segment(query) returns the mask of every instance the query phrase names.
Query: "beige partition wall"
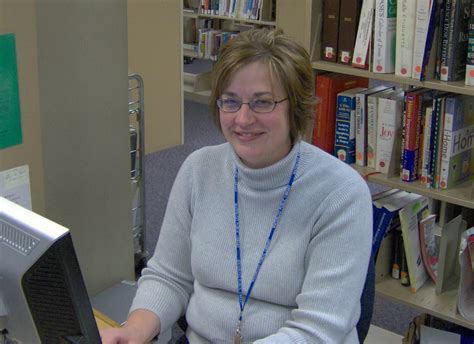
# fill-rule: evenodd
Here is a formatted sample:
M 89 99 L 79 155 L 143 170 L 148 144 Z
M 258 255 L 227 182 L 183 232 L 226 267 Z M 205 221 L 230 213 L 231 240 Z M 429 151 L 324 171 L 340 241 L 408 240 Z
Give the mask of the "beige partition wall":
M 16 52 L 17 58 L 19 91 L 21 102 L 21 116 L 23 143 L 6 149 L 0 149 L 0 171 L 28 164 L 30 175 L 30 184 L 33 210 L 44 215 L 44 192 L 42 151 L 41 142 L 38 79 L 36 23 L 36 8 L 33 0 L 29 1 L 22 1 L 0 0 L 0 34 L 14 33 L 16 37 Z
M 128 118 L 127 0 L 102 1 L 87 0 L 0 0 L 0 29 L 4 32 L 12 32 L 16 35 L 24 143 L 1 151 L 0 170 L 26 164 L 30 166 L 33 208 L 47 217 L 71 229 L 73 239 L 89 292 L 93 294 L 121 280 L 134 278 L 133 246 L 131 224 L 130 168 Z
M 181 50 L 182 32 L 181 26 L 182 0 L 128 0 L 128 34 L 129 56 L 129 73 L 139 73 L 143 78 L 145 94 L 145 151 L 149 153 L 183 143 L 182 74 L 182 54 Z

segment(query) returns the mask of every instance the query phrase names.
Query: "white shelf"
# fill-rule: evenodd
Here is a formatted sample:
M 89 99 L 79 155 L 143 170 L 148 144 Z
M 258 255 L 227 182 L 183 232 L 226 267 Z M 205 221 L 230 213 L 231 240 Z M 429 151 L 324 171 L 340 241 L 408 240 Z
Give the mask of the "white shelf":
M 474 209 L 473 189 L 474 185 L 472 179 L 463 183 L 445 190 L 428 188 L 419 181 L 407 182 L 401 180 L 399 176 L 387 177 L 386 175 L 379 173 L 375 173 L 374 169 L 366 167 L 361 167 L 354 164 L 353 168 L 357 170 L 362 176 L 366 177 L 368 181 L 411 192 L 439 200 L 469 208 Z
M 374 73 L 367 70 L 357 68 L 347 65 L 323 61 L 316 61 L 312 63 L 313 68 L 317 70 L 321 70 L 364 77 L 372 79 L 405 85 L 409 85 L 456 93 L 474 96 L 474 86 L 466 86 L 463 81 L 451 82 L 447 82 L 436 80 L 419 81 L 414 79 L 397 76 L 393 74 L 386 74 Z
M 427 281 L 416 293 L 412 293 L 409 288 L 401 285 L 399 280 L 388 277 L 376 284 L 376 293 L 381 296 L 399 302 L 408 306 L 433 315 L 440 318 L 474 330 L 474 323 L 468 321 L 459 315 L 457 311 L 457 290 L 453 290 L 437 295 L 435 291 L 435 286 L 431 281 Z

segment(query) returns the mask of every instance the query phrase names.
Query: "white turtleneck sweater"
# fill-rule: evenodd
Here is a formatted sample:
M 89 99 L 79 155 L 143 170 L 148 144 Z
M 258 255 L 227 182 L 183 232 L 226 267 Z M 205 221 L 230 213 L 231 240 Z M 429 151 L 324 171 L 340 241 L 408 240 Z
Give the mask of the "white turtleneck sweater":
M 310 144 L 302 142 L 295 145 L 287 156 L 273 165 L 260 169 L 252 169 L 244 166 L 229 143 L 200 149 L 191 154 L 183 164 L 173 185 L 155 252 L 143 272 L 131 310 L 142 308 L 154 312 L 161 320 L 162 331 L 167 330 L 184 312 L 189 325 L 187 335 L 190 343 L 232 343 L 239 315 L 236 269 L 236 241 L 234 211 L 234 168 L 239 168 L 239 210 L 243 292 L 246 293 L 273 223 L 299 149 L 301 156 L 295 180 L 271 245 L 243 314 L 242 333 L 244 342 L 269 343 L 358 343 L 356 326 L 360 313 L 360 297 L 364 284 L 371 247 L 372 233 L 372 210 L 370 193 L 365 182 L 352 168 Z

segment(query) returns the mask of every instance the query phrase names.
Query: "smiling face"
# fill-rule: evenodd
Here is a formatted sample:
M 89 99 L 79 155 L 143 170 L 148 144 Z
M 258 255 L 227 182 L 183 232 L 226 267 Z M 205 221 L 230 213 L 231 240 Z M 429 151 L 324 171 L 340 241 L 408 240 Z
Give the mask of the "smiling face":
M 248 104 L 243 104 L 237 112 L 230 113 L 219 110 L 221 129 L 225 137 L 245 165 L 252 168 L 262 168 L 272 165 L 287 155 L 291 148 L 289 116 L 289 108 L 288 101 L 284 101 L 277 104 L 274 110 L 268 113 L 256 113 L 249 108 Z M 287 97 L 279 84 L 272 83 L 267 65 L 260 61 L 255 61 L 245 66 L 236 71 L 221 96 L 222 99 L 238 99 L 245 103 L 255 99 L 272 100 L 279 101 Z

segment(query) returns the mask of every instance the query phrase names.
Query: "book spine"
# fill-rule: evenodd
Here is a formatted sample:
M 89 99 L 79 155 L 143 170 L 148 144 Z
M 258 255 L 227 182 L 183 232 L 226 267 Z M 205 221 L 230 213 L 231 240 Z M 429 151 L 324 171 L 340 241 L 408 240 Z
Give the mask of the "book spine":
M 388 98 L 379 98 L 378 103 L 377 137 L 376 162 L 376 172 L 388 173 L 394 149 L 395 138 L 398 133 L 401 126 L 401 105 L 402 101 Z
M 369 96 L 367 102 L 367 167 L 375 168 L 376 163 L 375 159 L 375 155 L 377 147 L 377 114 L 378 98 L 375 96 Z
M 374 0 L 364 0 L 362 5 L 356 39 L 354 50 L 354 55 L 352 61 L 352 66 L 365 69 L 368 68 L 368 64 L 369 44 L 371 39 L 372 31 L 372 26 L 374 14 Z
M 377 223 L 374 229 L 372 248 L 372 257 L 376 256 L 380 247 L 382 240 L 386 234 L 390 227 L 390 226 L 394 213 L 383 207 L 380 210 L 381 213 Z
M 470 13 L 471 0 L 457 0 L 453 21 L 453 26 L 452 41 L 450 41 L 448 53 L 448 81 L 456 81 L 463 80 L 465 76 L 466 62 L 466 56 L 467 50 Z
M 443 133 L 442 142 L 441 157 L 440 174 L 440 178 L 439 187 L 442 189 L 446 189 L 448 185 L 449 166 L 451 157 L 451 153 L 453 129 L 453 125 L 455 113 L 456 103 L 457 99 L 450 97 L 446 99 L 446 107 L 445 111 Z
M 433 180 L 433 188 L 439 188 L 440 174 L 441 160 L 442 144 L 442 140 L 444 131 L 445 104 L 446 97 L 441 97 L 439 104 L 439 113 L 438 126 L 436 138 L 436 148 L 435 152 L 436 156 L 435 155 L 433 170 L 434 168 L 433 175 L 434 175 Z
M 395 69 L 395 53 L 396 31 L 396 23 L 397 7 L 396 2 L 387 0 L 376 0 L 374 31 L 373 58 L 373 72 L 378 73 L 393 73 Z
M 445 0 L 444 14 L 442 32 L 441 41 L 440 64 L 439 79 L 443 81 L 447 81 L 449 72 L 448 69 L 448 51 L 450 31 L 452 27 L 453 23 L 451 22 L 452 4 L 453 0 Z
M 355 139 L 356 147 L 356 164 L 360 166 L 367 166 L 367 150 L 366 152 L 367 144 L 367 133 L 366 110 L 366 100 L 367 96 L 365 94 L 357 93 L 355 99 L 356 103 L 355 118 L 355 123 L 356 135 Z
M 405 117 L 405 132 L 403 150 L 402 171 L 401 176 L 403 181 L 412 181 L 417 179 L 417 166 L 419 142 L 417 142 L 419 138 L 419 132 L 420 128 L 419 124 L 418 107 L 418 98 L 416 93 L 408 93 L 406 97 L 404 117 Z
M 434 182 L 436 166 L 437 152 L 437 144 L 438 140 L 437 139 L 439 132 L 440 110 L 440 100 L 441 102 L 440 96 L 434 98 L 433 102 L 432 121 L 431 126 L 430 149 L 430 157 L 429 161 L 430 163 L 428 171 L 428 177 L 429 183 L 426 187 L 434 187 Z
M 474 0 L 471 3 L 470 17 L 469 21 L 468 36 L 467 55 L 466 66 L 465 80 L 465 84 L 469 86 L 474 86 Z
M 431 49 L 431 45 L 433 38 L 436 17 L 435 19 L 437 0 L 417 0 L 417 6 L 415 24 L 415 32 L 412 71 L 412 78 L 419 80 L 424 80 L 424 71 L 425 67 L 428 62 Z
M 348 164 L 355 163 L 355 137 L 354 133 L 355 119 L 355 97 L 346 95 L 338 95 L 337 100 L 336 125 L 335 138 L 335 150 L 334 154 L 342 161 Z
M 340 0 L 324 0 L 322 5 L 323 17 L 322 37 L 321 58 L 323 60 L 333 62 L 337 62 L 338 50 L 338 30 L 339 26 L 340 6 Z
M 410 0 L 400 0 L 397 4 L 397 11 L 396 50 L 395 71 L 395 75 L 406 77 L 411 77 L 413 54 L 413 48 L 415 23 L 416 1 Z
M 431 154 L 430 144 L 431 140 L 431 131 L 432 119 L 433 107 L 429 105 L 426 109 L 424 121 L 423 149 L 421 157 L 421 183 L 426 186 L 429 186 L 431 182 L 428 177 L 428 173 L 430 164 Z
M 318 75 L 316 78 L 316 97 L 318 98 L 318 102 L 316 106 L 315 119 L 313 133 L 313 144 L 318 147 L 331 154 L 333 154 L 333 149 L 331 148 L 334 144 L 334 130 L 329 133 L 328 123 L 332 120 L 329 117 L 330 107 L 336 105 L 329 105 L 329 94 L 331 86 L 331 81 L 330 77 L 323 75 Z
M 350 64 L 352 60 L 357 30 L 361 1 L 359 0 L 341 0 L 340 9 L 340 14 L 338 36 L 338 63 L 346 64 Z

